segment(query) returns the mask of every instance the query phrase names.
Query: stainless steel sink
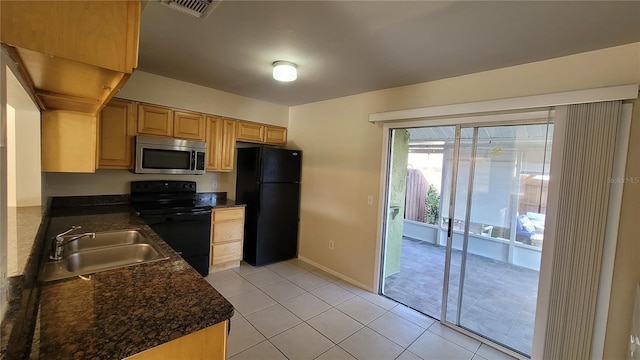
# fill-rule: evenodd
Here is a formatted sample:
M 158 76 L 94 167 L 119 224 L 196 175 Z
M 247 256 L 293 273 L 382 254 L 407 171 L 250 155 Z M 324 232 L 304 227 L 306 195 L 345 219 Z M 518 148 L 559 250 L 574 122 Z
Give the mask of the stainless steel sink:
M 127 230 L 103 232 L 95 233 L 95 238 L 85 237 L 71 242 L 65 245 L 63 251 L 66 253 L 71 253 L 93 249 L 114 246 L 147 243 L 145 236 L 137 229 Z M 77 235 L 69 235 L 63 236 L 64 241 Z
M 95 233 L 95 238 L 86 237 L 70 243 L 64 246 L 62 261 L 50 261 L 45 264 L 43 272 L 43 281 L 49 281 L 114 269 L 167 259 L 168 258 L 157 243 L 135 228 L 134 230 L 126 230 Z

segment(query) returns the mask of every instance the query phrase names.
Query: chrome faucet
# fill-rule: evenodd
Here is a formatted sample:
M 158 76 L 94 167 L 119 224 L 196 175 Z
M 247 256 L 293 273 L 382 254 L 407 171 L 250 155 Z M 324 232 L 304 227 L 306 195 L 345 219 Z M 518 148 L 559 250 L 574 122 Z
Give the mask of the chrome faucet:
M 80 226 L 72 226 L 71 229 L 56 235 L 52 243 L 51 253 L 49 257 L 50 259 L 55 261 L 62 260 L 62 247 L 70 242 L 78 240 L 85 237 L 95 238 L 95 232 L 91 233 L 85 233 L 74 236 L 65 240 L 63 237 L 73 231 L 82 227 Z

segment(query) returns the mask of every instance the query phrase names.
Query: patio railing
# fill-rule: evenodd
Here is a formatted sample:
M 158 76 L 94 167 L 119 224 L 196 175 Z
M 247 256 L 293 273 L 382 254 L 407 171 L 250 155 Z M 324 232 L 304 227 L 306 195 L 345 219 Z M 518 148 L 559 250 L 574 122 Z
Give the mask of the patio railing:
M 494 238 L 489 236 L 473 234 L 469 234 L 469 252 L 473 254 L 539 271 L 540 267 L 541 253 L 541 248 L 512 242 L 508 239 Z M 435 245 L 446 246 L 446 230 L 440 229 L 440 237 L 438 237 L 438 226 L 405 219 L 403 230 L 403 236 L 413 239 L 427 242 Z M 453 230 L 453 248 L 461 251 L 464 232 Z M 510 247 L 513 247 L 512 256 L 509 255 L 511 251 Z

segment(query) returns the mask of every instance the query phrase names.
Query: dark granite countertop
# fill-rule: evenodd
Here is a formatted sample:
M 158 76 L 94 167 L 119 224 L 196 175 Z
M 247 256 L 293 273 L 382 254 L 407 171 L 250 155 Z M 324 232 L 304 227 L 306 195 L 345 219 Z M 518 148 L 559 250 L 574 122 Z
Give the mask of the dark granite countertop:
M 227 208 L 234 207 L 244 207 L 247 205 L 234 202 L 236 201 L 231 200 L 227 200 L 223 202 L 216 202 L 200 201 L 196 204 L 199 205 L 207 205 L 212 206 L 213 209 Z
M 197 193 L 197 205 L 205 205 L 212 206 L 213 209 L 219 208 L 236 207 L 241 206 L 243 207 L 247 205 L 243 204 L 237 203 L 233 200 L 227 200 L 226 192 L 222 193 L 218 192 L 208 192 L 206 193 Z
M 32 354 L 37 354 L 44 359 L 78 359 L 82 358 L 119 359 L 132 355 L 229 319 L 233 314 L 233 306 L 223 297 L 146 225 L 140 219 L 128 204 L 68 207 L 52 209 L 46 239 L 75 225 L 82 225 L 82 231 L 92 232 L 139 228 L 146 235 L 157 241 L 170 258 L 166 260 L 96 273 L 88 281 L 77 277 L 42 284 L 40 302 L 39 322 L 35 331 L 39 340 L 32 350 Z

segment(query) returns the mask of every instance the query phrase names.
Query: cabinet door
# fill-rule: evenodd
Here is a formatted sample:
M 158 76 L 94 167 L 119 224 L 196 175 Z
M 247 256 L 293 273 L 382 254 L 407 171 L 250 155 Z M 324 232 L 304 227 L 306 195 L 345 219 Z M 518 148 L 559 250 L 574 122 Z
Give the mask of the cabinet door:
M 133 166 L 133 137 L 135 134 L 135 114 L 136 108 L 134 103 L 130 101 L 116 100 L 112 100 L 103 109 L 100 113 L 99 119 L 98 154 L 98 168 L 119 169 L 131 169 Z
M 189 334 L 139 353 L 126 358 L 124 360 L 162 360 L 185 359 L 227 359 L 227 346 L 229 326 L 229 319 L 198 331 Z
M 42 172 L 79 172 L 90 173 L 95 172 L 96 156 L 96 141 L 97 133 L 95 116 L 65 111 L 42 111 L 42 153 Z
M 192 139 L 194 140 L 205 141 L 205 123 L 203 115 L 197 113 L 181 111 L 174 111 L 173 116 L 173 123 L 174 125 L 173 136 L 179 138 Z
M 139 104 L 138 107 L 137 132 L 141 135 L 172 136 L 173 134 L 173 122 L 172 111 L 171 109 L 158 106 L 154 106 L 146 104 Z
M 225 171 L 230 171 L 234 169 L 235 165 L 236 141 L 236 120 L 230 119 L 224 119 L 223 122 L 222 132 L 223 136 L 222 143 L 222 152 L 221 165 L 220 170 Z
M 223 263 L 230 262 L 240 261 L 242 258 L 242 242 L 237 241 L 235 242 L 231 242 L 218 244 L 214 244 L 213 249 L 212 260 L 211 265 L 218 265 Z
M 223 118 L 212 116 L 206 116 L 206 132 L 207 154 L 207 162 L 206 171 L 219 171 L 221 168 L 222 155 L 223 139 Z
M 238 267 L 243 256 L 244 224 L 244 207 L 229 208 L 217 209 L 212 212 L 211 241 L 210 273 L 231 268 Z
M 221 222 L 214 224 L 213 229 L 213 241 L 214 245 L 221 242 L 242 241 L 244 229 L 244 223 L 242 219 L 237 220 Z M 239 260 L 238 258 L 233 260 Z
M 141 6 L 140 1 L 0 1 L 0 36 L 3 43 L 48 55 L 119 72 L 132 73 L 137 64 L 138 46 Z
M 265 143 L 279 145 L 285 145 L 287 141 L 287 129 L 283 127 L 269 126 L 265 126 Z
M 238 121 L 237 132 L 236 137 L 238 141 L 256 142 L 260 143 L 264 142 L 264 125 L 261 124 L 242 121 Z

